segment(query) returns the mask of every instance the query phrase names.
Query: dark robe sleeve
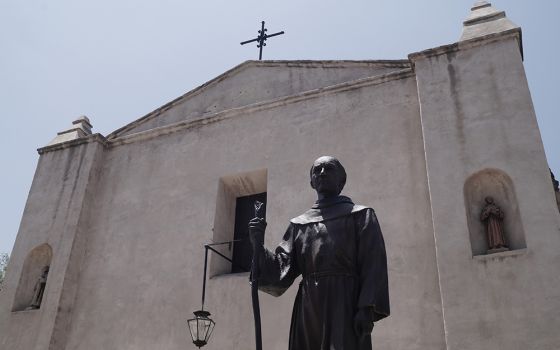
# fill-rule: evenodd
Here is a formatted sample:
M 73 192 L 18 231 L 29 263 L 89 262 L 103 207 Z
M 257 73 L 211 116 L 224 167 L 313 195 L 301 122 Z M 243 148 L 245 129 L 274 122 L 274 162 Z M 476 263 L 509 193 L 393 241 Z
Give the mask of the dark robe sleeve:
M 258 281 L 260 290 L 274 296 L 280 296 L 289 288 L 295 279 L 301 273 L 298 266 L 294 252 L 294 239 L 295 229 L 294 224 L 290 224 L 284 236 L 282 241 L 273 252 L 263 247 L 259 255 L 259 268 Z
M 358 271 L 360 286 L 358 301 L 358 308 L 367 308 L 371 310 L 372 321 L 377 321 L 390 315 L 388 286 L 387 263 L 385 246 L 381 230 L 376 216 L 373 210 L 369 208 L 362 211 L 358 217 L 358 240 L 357 244 L 358 248 Z

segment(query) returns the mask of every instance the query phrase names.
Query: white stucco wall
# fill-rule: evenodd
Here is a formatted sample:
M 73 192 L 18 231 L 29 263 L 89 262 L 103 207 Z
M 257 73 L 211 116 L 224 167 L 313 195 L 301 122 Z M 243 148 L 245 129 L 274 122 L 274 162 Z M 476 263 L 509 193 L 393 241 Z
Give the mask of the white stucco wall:
M 449 349 L 556 349 L 560 340 L 560 334 L 554 330 L 560 328 L 560 299 L 558 269 L 560 265 L 558 250 L 560 243 L 560 227 L 550 184 L 550 176 L 523 67 L 516 32 L 495 41 L 458 50 L 457 45 L 413 56 L 417 77 L 436 243 L 447 338 Z M 505 172 L 513 181 L 527 248 L 500 254 L 473 258 L 469 240 L 463 186 L 469 176 L 481 170 L 492 168 Z M 515 215 L 514 211 L 505 215 Z
M 347 168 L 349 178 L 346 193 L 359 202 L 376 208 L 385 236 L 389 258 L 392 316 L 375 327 L 374 338 L 377 347 L 387 349 L 443 348 L 443 329 L 429 206 L 428 193 L 415 79 L 409 74 L 387 82 L 344 91 L 321 93 L 302 101 L 288 101 L 277 107 L 244 113 L 198 128 L 185 129 L 166 135 L 116 146 L 106 151 L 100 181 L 91 210 L 92 220 L 88 229 L 88 244 L 67 349 L 151 349 L 155 348 L 180 349 L 190 346 L 185 322 L 200 305 L 203 244 L 211 239 L 219 177 L 266 167 L 268 173 L 267 244 L 271 248 L 279 241 L 290 218 L 306 210 L 314 202 L 314 194 L 308 183 L 308 170 L 313 160 L 323 154 L 335 154 Z M 214 277 L 208 284 L 207 306 L 218 324 L 208 349 L 249 349 L 253 347 L 253 323 L 247 274 Z M 263 335 L 266 349 L 286 349 L 295 285 L 287 294 L 278 299 L 262 295 Z
M 101 145 L 95 142 L 89 143 L 85 140 L 75 145 L 55 152 L 44 154 L 40 158 L 10 261 L 6 281 L 6 287 L 0 295 L 0 349 L 47 349 L 51 346 L 56 346 L 58 341 L 64 341 L 67 334 L 66 330 L 70 321 L 77 284 L 78 271 L 81 265 L 80 259 L 85 247 L 83 234 L 86 228 L 82 220 L 84 204 L 89 203 L 96 172 L 96 167 L 100 165 Z M 39 310 L 20 311 L 12 312 L 17 288 L 21 277 L 25 259 L 33 249 L 47 243 L 52 249 L 53 255 L 43 301 Z

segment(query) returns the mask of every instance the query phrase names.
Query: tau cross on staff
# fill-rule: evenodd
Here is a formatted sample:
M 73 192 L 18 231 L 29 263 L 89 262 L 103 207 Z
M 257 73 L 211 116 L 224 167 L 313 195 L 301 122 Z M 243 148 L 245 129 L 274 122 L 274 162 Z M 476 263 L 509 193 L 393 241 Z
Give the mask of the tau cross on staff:
M 265 21 L 262 21 L 262 25 L 261 30 L 258 31 L 259 34 L 257 38 L 246 41 L 239 43 L 242 45 L 253 42 L 258 42 L 257 48 L 258 46 L 259 50 L 259 60 L 262 60 L 262 54 L 263 46 L 267 46 L 266 45 L 265 41 L 269 38 L 275 36 L 284 34 L 284 31 L 278 32 L 270 35 L 266 34 L 267 30 L 266 28 L 265 30 Z

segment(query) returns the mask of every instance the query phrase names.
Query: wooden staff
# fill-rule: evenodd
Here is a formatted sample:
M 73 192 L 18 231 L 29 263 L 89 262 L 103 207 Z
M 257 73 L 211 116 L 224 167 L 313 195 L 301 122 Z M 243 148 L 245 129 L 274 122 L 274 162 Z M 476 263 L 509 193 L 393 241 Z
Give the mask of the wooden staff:
M 253 248 L 253 255 L 251 271 L 251 290 L 253 311 L 255 327 L 255 332 L 256 350 L 262 350 L 261 320 L 260 315 L 260 307 L 258 293 L 258 277 L 259 273 L 258 268 L 258 263 L 256 255 L 257 252 Z M 255 217 L 262 218 L 262 211 L 265 204 L 259 201 L 255 201 L 254 205 L 255 209 Z

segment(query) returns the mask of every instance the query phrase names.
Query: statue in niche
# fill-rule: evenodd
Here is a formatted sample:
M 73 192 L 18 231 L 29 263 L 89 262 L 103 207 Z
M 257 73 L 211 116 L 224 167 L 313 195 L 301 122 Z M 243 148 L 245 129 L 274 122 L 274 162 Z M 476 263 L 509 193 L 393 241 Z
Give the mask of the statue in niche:
M 33 297 L 30 306 L 25 310 L 39 309 L 43 298 L 44 292 L 46 286 L 47 278 L 49 270 L 49 266 L 44 266 L 41 272 L 41 275 L 35 284 Z
M 554 175 L 550 169 L 551 168 L 549 168 L 551 176 L 553 187 L 557 204 L 559 210 L 560 212 L 560 194 L 559 181 L 556 180 Z
M 345 169 L 336 158 L 327 156 L 316 159 L 310 171 L 311 186 L 317 193 L 317 200 L 310 210 L 291 220 L 280 244 L 274 251 L 264 248 L 265 219 L 256 217 L 249 222 L 249 233 L 259 272 L 257 278 L 260 290 L 275 296 L 283 294 L 299 275 L 303 277 L 294 303 L 289 336 L 289 350 L 372 350 L 371 335 L 374 323 L 389 315 L 389 303 L 387 265 L 385 247 L 378 220 L 372 208 L 354 204 L 349 197 L 340 195 L 346 181 Z
M 481 215 L 481 219 L 485 224 L 488 241 L 488 254 L 509 250 L 504 237 L 504 231 L 503 226 L 504 214 L 500 207 L 495 203 L 493 197 L 489 196 L 485 198 L 486 204 L 482 210 Z
M 554 191 L 556 192 L 560 191 L 559 186 L 559 181 L 556 180 L 554 174 L 551 170 L 550 167 L 549 169 L 551 176 L 553 187 Z

